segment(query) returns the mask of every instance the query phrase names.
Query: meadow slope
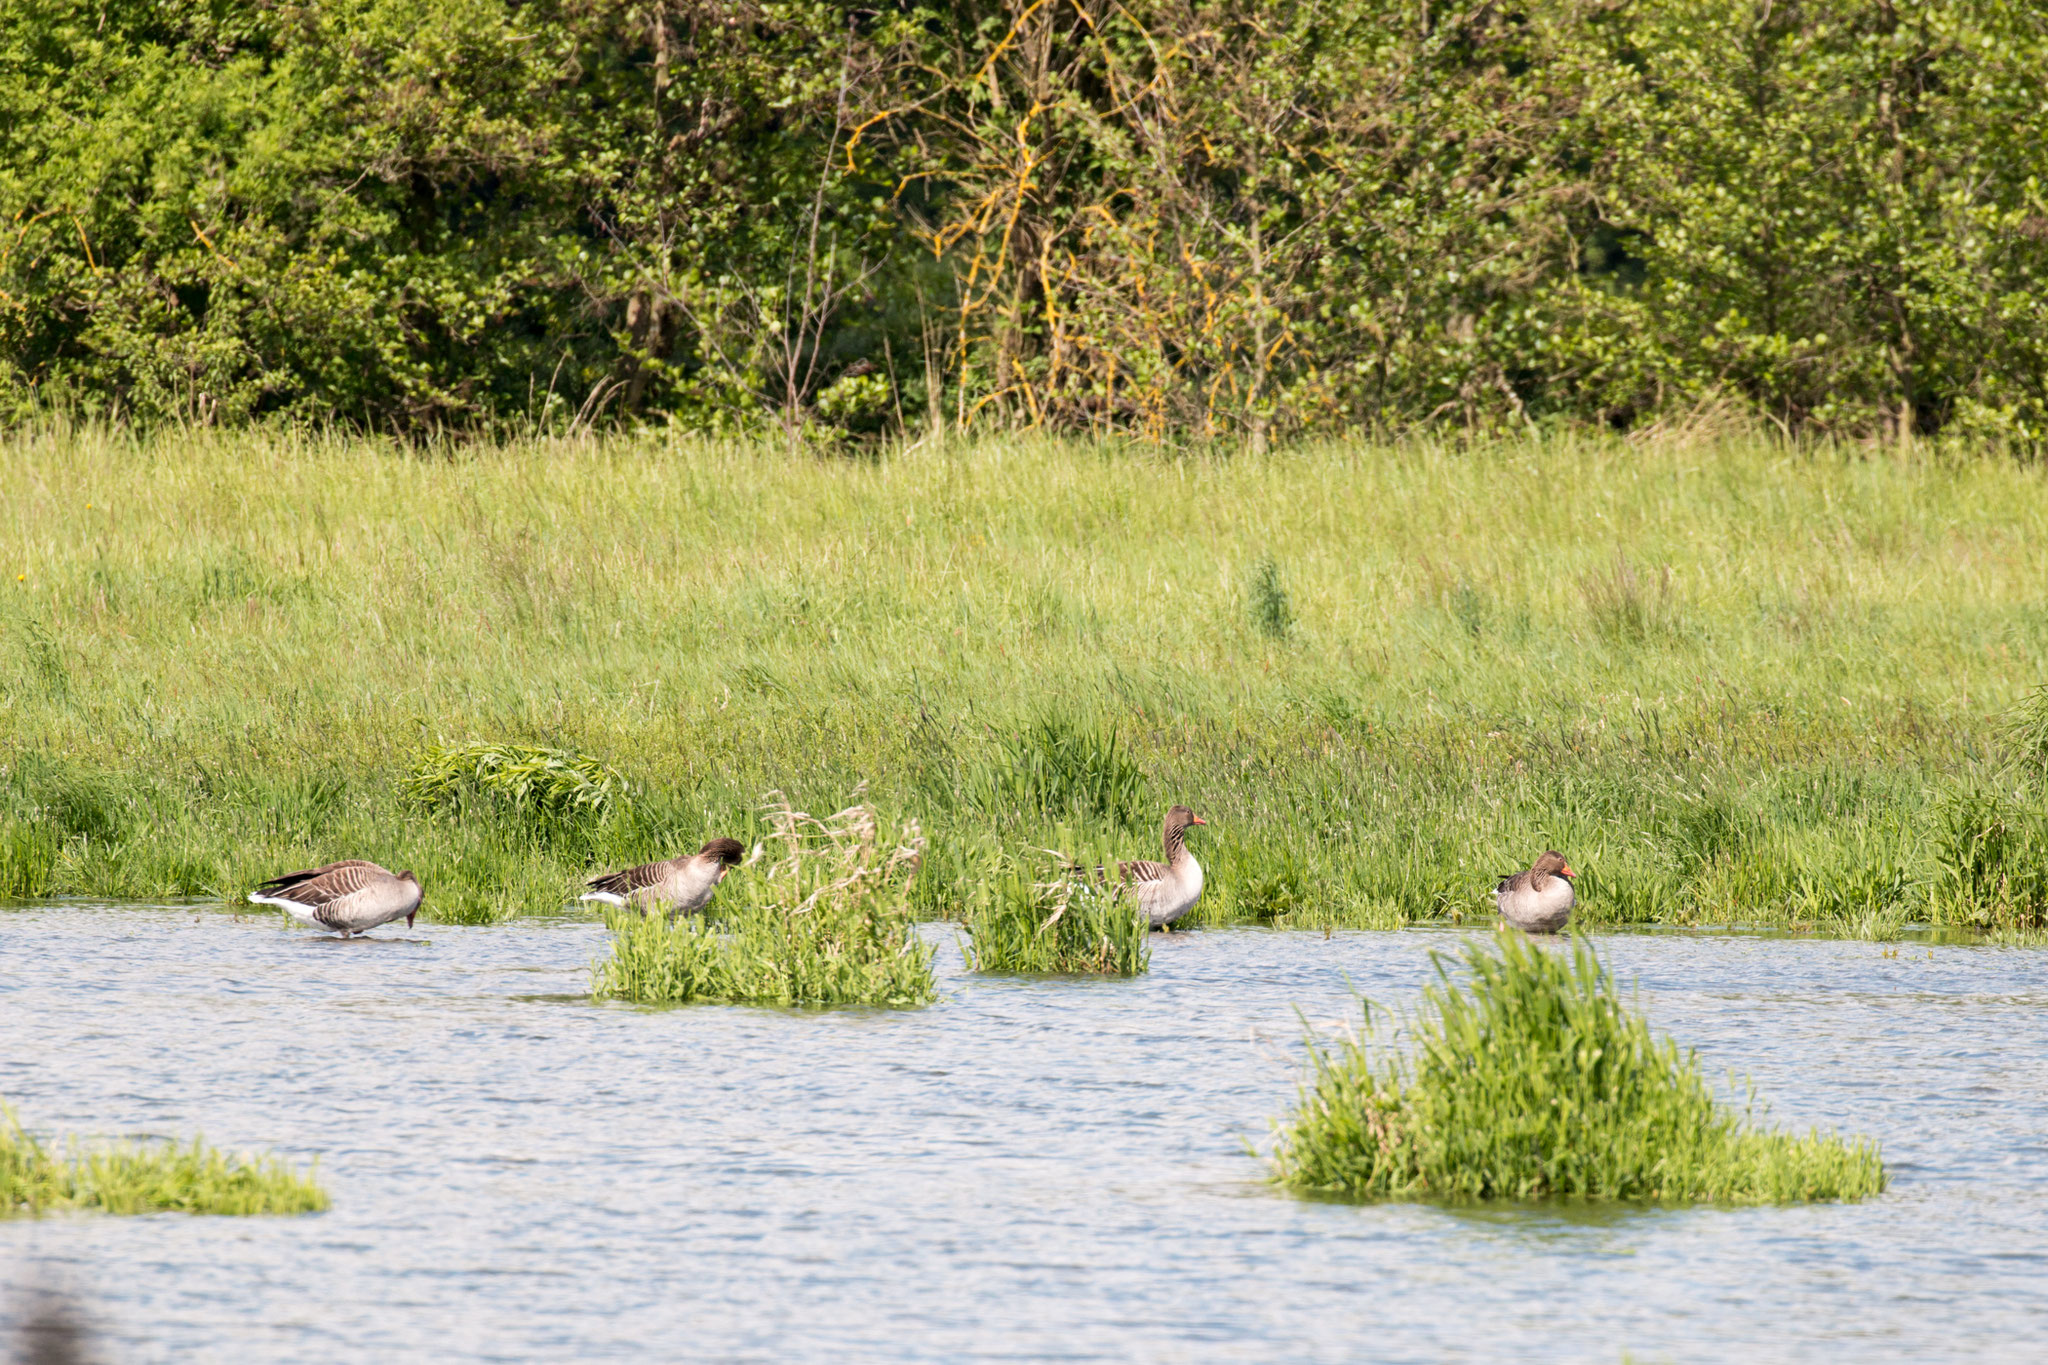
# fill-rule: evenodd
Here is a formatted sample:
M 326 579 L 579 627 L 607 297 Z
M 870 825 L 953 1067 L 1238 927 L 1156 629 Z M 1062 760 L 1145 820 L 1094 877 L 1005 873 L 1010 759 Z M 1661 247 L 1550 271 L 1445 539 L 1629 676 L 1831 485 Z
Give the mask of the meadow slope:
M 0 894 L 236 898 L 264 874 L 338 856 L 364 856 L 421 873 L 428 917 L 478 919 L 559 907 L 588 867 L 690 847 L 708 831 L 755 836 L 762 792 L 836 811 L 862 781 L 887 820 L 919 819 L 932 845 L 917 892 L 927 913 L 957 913 L 992 860 L 1042 844 L 1152 856 L 1162 807 L 1184 799 L 1212 821 L 1195 845 L 1211 874 L 1199 920 L 1361 925 L 1489 913 L 1489 882 L 1550 844 L 1572 857 L 1586 921 L 1767 922 L 1882 935 L 1918 919 L 2021 932 L 2042 922 L 2048 827 L 2037 754 L 2014 723 L 2048 659 L 2048 491 L 2039 467 L 1721 439 L 1322 446 L 1254 458 L 1010 438 L 845 460 L 744 444 L 614 440 L 409 451 L 337 436 L 48 430 L 5 437 L 0 469 Z M 573 831 L 405 805 L 397 788 L 430 743 L 529 743 L 587 753 L 619 770 L 633 796 Z

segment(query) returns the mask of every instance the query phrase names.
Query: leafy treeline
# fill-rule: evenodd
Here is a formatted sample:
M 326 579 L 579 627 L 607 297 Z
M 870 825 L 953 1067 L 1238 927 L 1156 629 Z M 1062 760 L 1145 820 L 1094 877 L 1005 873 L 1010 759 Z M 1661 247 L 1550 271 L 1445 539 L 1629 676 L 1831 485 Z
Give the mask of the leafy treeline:
M 1527 0 L 995 0 L 950 4 L 667 0 L 0 0 L 0 393 L 16 417 L 43 405 L 210 422 L 275 413 L 401 429 L 665 419 L 694 427 L 741 422 L 812 434 L 976 422 L 1251 440 L 1314 430 L 1569 420 L 1637 426 L 1712 402 L 1739 406 L 1791 429 L 1868 435 L 1942 431 L 2035 444 L 2048 432 L 2048 199 L 2038 172 L 2048 137 L 2048 11 L 2025 0 Z

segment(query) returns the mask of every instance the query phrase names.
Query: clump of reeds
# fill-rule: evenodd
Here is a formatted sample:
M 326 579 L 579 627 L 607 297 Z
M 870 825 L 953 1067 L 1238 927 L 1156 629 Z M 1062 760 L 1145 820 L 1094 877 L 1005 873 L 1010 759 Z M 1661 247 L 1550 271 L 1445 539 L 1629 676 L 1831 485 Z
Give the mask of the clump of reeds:
M 207 1147 L 203 1141 L 144 1146 L 121 1144 L 89 1149 L 74 1142 L 67 1154 L 56 1153 L 22 1129 L 12 1112 L 0 1106 L 0 1216 L 70 1209 L 93 1209 L 118 1215 L 166 1211 L 228 1215 L 293 1214 L 326 1210 L 330 1199 L 311 1174 L 297 1172 L 275 1158 L 233 1157 Z
M 968 795 L 981 815 L 998 820 L 1021 814 L 1113 822 L 1130 829 L 1142 825 L 1145 778 L 1113 726 L 1092 726 L 1052 710 L 1026 726 L 999 736 L 997 756 L 970 778 Z
M 1644 1019 L 1624 1006 L 1590 948 L 1578 939 L 1568 954 L 1546 950 L 1517 935 L 1502 935 L 1496 953 L 1472 943 L 1463 954 L 1470 980 L 1455 981 L 1443 956 L 1415 1027 L 1413 1053 L 1404 1057 L 1356 1038 L 1313 1050 L 1313 1076 L 1274 1153 L 1277 1180 L 1295 1189 L 1368 1197 L 1450 1199 L 1525 1199 L 1554 1196 L 1625 1201 L 1775 1203 L 1858 1198 L 1883 1191 L 1887 1179 L 1876 1145 L 1817 1132 L 1802 1136 L 1757 1128 L 1752 1104 L 1741 1112 L 1716 1100 L 1691 1053 L 1653 1035 Z
M 1256 564 L 1250 577 L 1247 595 L 1247 609 L 1253 624 L 1260 634 L 1275 641 L 1286 641 L 1296 618 L 1279 567 L 1272 557 L 1266 556 Z
M 480 815 L 490 820 L 515 822 L 549 844 L 584 838 L 596 824 L 621 809 L 630 797 L 628 783 L 614 768 L 588 755 L 543 747 L 488 743 L 428 747 L 398 784 L 400 799 L 415 809 L 449 816 Z
M 1038 850 L 1052 862 L 1049 872 L 1040 879 L 1007 855 L 998 855 L 981 883 L 983 889 L 965 917 L 965 955 L 972 970 L 986 973 L 1053 973 L 1134 976 L 1149 970 L 1149 924 L 1115 884 L 1079 871 L 1067 856 L 1054 850 Z
M 715 914 L 675 920 L 623 909 L 607 914 L 613 951 L 594 966 L 594 995 L 644 1003 L 726 1002 L 783 1005 L 915 1006 L 929 1002 L 936 994 L 931 947 L 914 931 L 908 888 L 922 860 L 925 842 L 915 821 L 907 821 L 885 842 L 875 809 L 861 801 L 825 818 L 811 817 L 774 791 L 763 808 L 771 832 L 749 865 L 726 879 Z

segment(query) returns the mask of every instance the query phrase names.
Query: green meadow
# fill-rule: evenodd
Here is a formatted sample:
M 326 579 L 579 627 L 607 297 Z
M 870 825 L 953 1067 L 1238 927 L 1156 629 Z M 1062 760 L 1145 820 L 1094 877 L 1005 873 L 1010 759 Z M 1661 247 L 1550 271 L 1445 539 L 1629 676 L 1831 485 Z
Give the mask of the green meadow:
M 1872 447 L 1800 447 L 1744 436 L 1322 444 L 1267 454 L 998 437 L 826 457 L 771 445 L 647 437 L 413 447 L 337 435 L 51 427 L 4 437 L 0 474 L 0 894 L 238 900 L 265 875 L 349 855 L 419 872 L 428 919 L 476 921 L 560 909 L 591 870 L 688 849 L 712 833 L 763 839 L 769 791 L 820 817 L 866 800 L 888 826 L 915 819 L 929 842 L 909 894 L 919 915 L 956 917 L 1044 847 L 1157 858 L 1160 813 L 1183 800 L 1211 822 L 1190 842 L 1209 874 L 1196 922 L 1375 926 L 1489 915 L 1492 880 L 1554 845 L 1581 871 L 1579 922 L 1745 923 L 1884 937 L 1916 924 L 2025 936 L 2048 912 L 2048 713 L 2035 698 L 2048 654 L 2048 474 L 2008 458 Z M 561 803 L 431 799 L 448 754 L 505 745 L 586 776 Z

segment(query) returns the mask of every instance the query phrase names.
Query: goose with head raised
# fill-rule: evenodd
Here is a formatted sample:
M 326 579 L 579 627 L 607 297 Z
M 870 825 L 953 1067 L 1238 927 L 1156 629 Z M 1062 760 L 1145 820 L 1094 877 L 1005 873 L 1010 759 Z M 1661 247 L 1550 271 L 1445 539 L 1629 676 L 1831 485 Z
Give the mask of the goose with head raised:
M 1528 869 L 1500 881 L 1494 892 L 1498 912 L 1508 924 L 1532 934 L 1552 934 L 1561 931 L 1568 922 L 1575 900 L 1572 878 L 1576 875 L 1562 854 L 1548 849 Z
M 394 874 L 372 861 L 350 859 L 269 879 L 247 898 L 251 903 L 275 906 L 307 926 L 331 930 L 346 938 L 403 917 L 410 929 L 423 898 L 423 889 L 411 870 Z
M 1138 859 L 1118 864 L 1118 874 L 1125 894 L 1148 919 L 1151 928 L 1165 929 L 1194 908 L 1203 892 L 1203 870 L 1185 843 L 1188 829 L 1209 823 L 1184 805 L 1176 805 L 1167 812 L 1163 824 L 1164 863 Z
M 617 906 L 636 906 L 644 916 L 655 906 L 664 907 L 671 918 L 701 911 L 708 905 L 727 870 L 740 864 L 744 846 L 733 838 L 715 838 L 705 842 L 697 853 L 639 866 L 589 879 L 589 891 L 579 899 Z

